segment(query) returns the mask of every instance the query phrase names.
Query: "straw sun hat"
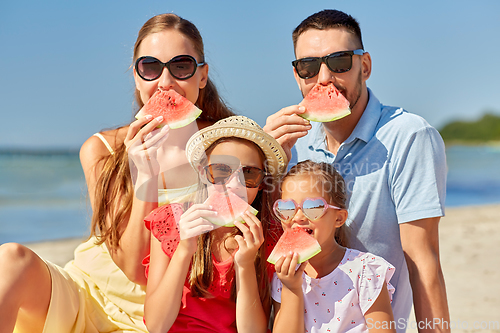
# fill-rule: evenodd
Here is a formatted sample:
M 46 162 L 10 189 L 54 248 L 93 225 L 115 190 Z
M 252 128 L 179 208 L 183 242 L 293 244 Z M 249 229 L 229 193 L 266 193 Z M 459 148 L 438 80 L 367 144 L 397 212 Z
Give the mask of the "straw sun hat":
M 193 135 L 189 140 L 186 146 L 186 152 L 187 158 L 191 165 L 195 168 L 200 161 L 205 157 L 205 150 L 216 141 L 221 138 L 236 137 L 249 140 L 257 145 L 262 149 L 267 161 L 268 171 L 275 177 L 282 175 L 285 171 L 288 163 L 287 157 L 281 145 L 271 136 L 263 131 L 263 129 L 254 121 L 244 116 L 231 116 L 217 122 L 213 125 L 202 129 Z

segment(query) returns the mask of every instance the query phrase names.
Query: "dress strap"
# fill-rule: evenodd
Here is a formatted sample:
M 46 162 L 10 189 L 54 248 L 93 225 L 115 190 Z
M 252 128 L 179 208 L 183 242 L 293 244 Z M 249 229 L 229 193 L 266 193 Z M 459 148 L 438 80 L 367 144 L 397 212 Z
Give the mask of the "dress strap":
M 92 134 L 97 137 L 101 140 L 108 150 L 112 156 L 113 154 L 114 156 L 114 151 L 111 146 L 101 133 L 94 133 L 96 134 Z

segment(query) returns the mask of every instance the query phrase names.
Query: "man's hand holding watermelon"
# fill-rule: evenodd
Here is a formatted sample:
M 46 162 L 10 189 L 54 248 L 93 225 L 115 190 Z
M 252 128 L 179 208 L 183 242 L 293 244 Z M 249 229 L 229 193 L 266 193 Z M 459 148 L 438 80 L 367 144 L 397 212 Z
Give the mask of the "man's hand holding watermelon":
M 298 139 L 305 136 L 311 128 L 309 121 L 299 116 L 301 114 L 305 113 L 307 109 L 303 106 L 295 105 L 284 108 L 267 118 L 266 124 L 263 129 L 277 140 L 286 152 L 289 162 L 291 158 L 291 150 Z
M 268 118 L 264 130 L 273 136 L 282 146 L 287 154 L 287 156 L 291 161 L 291 149 L 299 138 L 304 137 L 312 127 L 308 121 L 313 121 L 326 123 L 330 123 L 350 115 L 351 111 L 349 107 L 350 103 L 331 81 L 315 83 L 312 87 L 309 83 L 306 90 L 307 94 L 299 105 L 295 105 L 284 108 Z

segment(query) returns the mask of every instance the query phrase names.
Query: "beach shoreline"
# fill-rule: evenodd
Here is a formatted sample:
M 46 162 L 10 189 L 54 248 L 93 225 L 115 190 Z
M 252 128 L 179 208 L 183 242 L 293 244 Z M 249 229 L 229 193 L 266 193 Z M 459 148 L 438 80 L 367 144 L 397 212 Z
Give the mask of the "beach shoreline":
M 485 333 L 500 332 L 500 266 L 500 204 L 475 206 L 453 207 L 446 207 L 446 216 L 441 219 L 439 231 L 440 235 L 440 257 L 445 280 L 453 332 L 481 332 Z M 24 244 L 45 259 L 61 266 L 73 258 L 73 250 L 86 238 L 68 239 Z M 412 313 L 408 322 L 408 332 L 417 332 L 415 318 Z

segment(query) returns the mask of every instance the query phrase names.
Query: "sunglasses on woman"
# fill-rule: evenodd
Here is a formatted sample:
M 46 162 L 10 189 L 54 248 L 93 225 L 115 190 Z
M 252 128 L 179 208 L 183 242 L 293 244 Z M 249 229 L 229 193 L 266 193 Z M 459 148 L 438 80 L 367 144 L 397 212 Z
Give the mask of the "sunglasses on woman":
M 305 217 L 312 221 L 316 220 L 322 217 L 326 212 L 328 208 L 340 210 L 342 208 L 328 204 L 324 198 L 319 197 L 317 198 L 307 198 L 298 204 L 292 199 L 285 200 L 279 199 L 275 202 L 273 206 L 273 210 L 275 214 L 278 218 L 284 222 L 291 220 L 294 217 L 300 207 Z
M 135 65 L 136 72 L 143 80 L 150 81 L 157 80 L 161 75 L 165 66 L 171 75 L 178 80 L 186 80 L 190 78 L 195 74 L 197 67 L 205 65 L 205 62 L 197 63 L 196 59 L 189 55 L 179 55 L 164 63 L 154 57 L 148 56 L 144 56 L 137 59 Z
M 205 173 L 208 181 L 213 184 L 226 184 L 234 173 L 238 171 L 238 176 L 239 182 L 243 185 L 248 188 L 255 188 L 259 186 L 262 182 L 266 174 L 264 170 L 256 167 L 244 166 L 240 167 L 235 170 L 229 165 L 221 163 L 217 163 L 215 164 L 211 164 L 205 167 L 204 168 Z
M 292 62 L 298 76 L 303 79 L 307 79 L 315 77 L 319 72 L 322 61 L 326 64 L 330 71 L 337 73 L 343 73 L 349 71 L 352 67 L 352 55 L 363 55 L 365 52 L 361 48 L 353 51 L 342 51 L 329 54 L 323 57 L 308 57 L 296 60 Z

